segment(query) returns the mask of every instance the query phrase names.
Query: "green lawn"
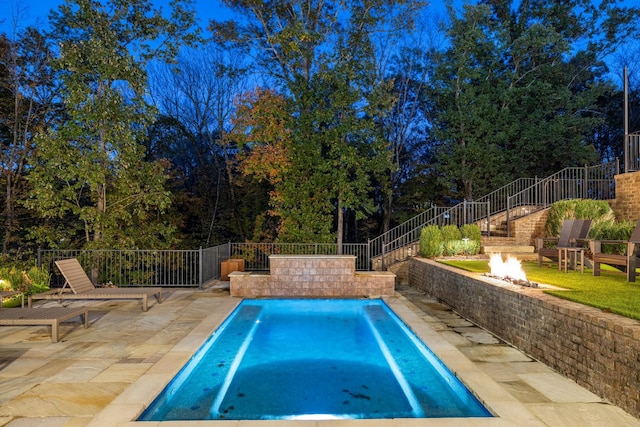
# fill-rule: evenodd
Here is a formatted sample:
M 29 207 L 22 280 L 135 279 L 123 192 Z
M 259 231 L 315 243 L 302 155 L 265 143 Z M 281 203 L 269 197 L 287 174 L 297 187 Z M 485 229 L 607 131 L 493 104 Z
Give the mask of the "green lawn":
M 626 281 L 626 274 L 606 266 L 602 266 L 601 276 L 594 277 L 591 270 L 585 268 L 584 275 L 577 271 L 570 271 L 566 273 L 558 271 L 557 264 L 546 262 L 542 267 L 538 267 L 536 261 L 524 261 L 522 265 L 529 281 L 557 286 L 567 290 L 546 290 L 545 293 L 631 318 L 640 320 L 640 282 L 631 283 Z M 450 260 L 441 262 L 467 271 L 482 273 L 489 272 L 488 261 L 482 260 Z

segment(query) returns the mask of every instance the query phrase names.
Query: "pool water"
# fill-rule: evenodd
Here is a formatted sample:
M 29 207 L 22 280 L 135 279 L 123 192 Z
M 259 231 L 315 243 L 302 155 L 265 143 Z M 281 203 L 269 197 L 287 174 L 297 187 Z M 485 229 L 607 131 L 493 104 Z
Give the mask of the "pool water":
M 279 419 L 489 417 L 490 413 L 381 300 L 244 300 L 197 352 L 141 416 L 138 420 L 161 421 L 166 420 Z

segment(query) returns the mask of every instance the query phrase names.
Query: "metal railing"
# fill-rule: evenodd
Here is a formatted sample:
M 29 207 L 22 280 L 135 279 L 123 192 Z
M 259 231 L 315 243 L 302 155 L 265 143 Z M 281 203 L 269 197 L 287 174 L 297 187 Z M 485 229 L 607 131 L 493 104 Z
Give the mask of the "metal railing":
M 596 166 L 576 168 L 567 168 L 546 178 L 522 178 L 514 181 L 473 202 L 463 202 L 453 207 L 434 207 L 408 220 L 396 227 L 370 241 L 370 251 L 371 259 L 378 263 L 382 257 L 383 266 L 387 256 L 408 245 L 412 245 L 419 240 L 421 229 L 431 224 L 445 225 L 450 224 L 460 225 L 475 223 L 479 225 L 482 233 L 489 236 L 496 227 L 504 227 L 506 235 L 510 237 L 512 220 L 543 209 L 560 200 L 575 198 L 586 198 L 604 200 L 615 198 L 615 175 L 619 173 L 619 164 L 617 158 L 616 161 Z M 459 214 L 459 212 L 467 212 L 471 208 L 475 212 L 469 215 Z
M 148 286 L 167 286 L 192 287 L 201 285 L 200 262 L 200 250 L 40 250 L 38 254 L 38 265 L 48 268 L 52 275 L 52 286 L 56 287 L 64 285 L 64 279 L 60 276 L 54 262 L 59 259 L 76 257 L 94 284 L 99 285 L 112 284 L 120 287 L 135 286 L 141 287 Z
M 619 163 L 618 161 L 596 166 L 587 166 L 580 168 L 567 168 L 546 178 L 538 180 L 532 185 L 506 198 L 505 221 L 508 238 L 511 233 L 511 221 L 518 218 L 546 208 L 559 201 L 570 199 L 582 199 L 605 200 L 615 199 L 615 177 L 619 172 Z
M 392 240 L 387 241 L 374 239 L 370 241 L 371 251 L 371 257 L 376 264 L 381 263 L 384 270 L 390 262 L 401 259 L 400 254 L 404 254 L 406 249 L 407 254 L 418 254 L 415 243 L 419 241 L 422 228 L 428 225 L 436 225 L 440 226 L 451 225 L 458 225 L 476 223 L 482 228 L 489 223 L 489 212 L 490 206 L 488 202 L 467 202 L 465 201 L 453 207 L 445 208 L 433 208 L 427 212 L 430 215 L 421 215 L 415 218 L 419 218 L 420 224 L 415 226 L 402 235 L 387 234 L 387 237 L 394 236 Z M 415 221 L 409 221 L 404 224 L 413 224 Z M 395 232 L 399 232 L 397 226 Z
M 626 134 L 625 147 L 625 157 L 624 172 L 631 172 L 640 170 L 640 133 Z
M 269 254 L 315 254 L 332 255 L 338 253 L 338 246 L 334 244 L 241 243 L 228 243 L 219 246 L 196 250 L 61 250 L 55 249 L 38 251 L 38 266 L 47 268 L 52 275 L 51 287 L 60 287 L 64 286 L 64 279 L 53 263 L 58 259 L 77 258 L 95 285 L 112 284 L 119 287 L 141 287 L 148 286 L 171 287 L 200 287 L 209 280 L 220 278 L 220 262 L 235 256 L 245 258 L 245 271 L 269 271 Z M 356 269 L 360 271 L 369 270 L 370 262 L 367 244 L 342 244 L 342 254 L 356 256 Z
M 200 282 L 200 286 L 213 279 L 218 279 L 220 276 L 220 268 L 221 262 L 231 257 L 231 243 L 221 245 L 204 249 L 200 249 L 200 261 L 199 266 Z

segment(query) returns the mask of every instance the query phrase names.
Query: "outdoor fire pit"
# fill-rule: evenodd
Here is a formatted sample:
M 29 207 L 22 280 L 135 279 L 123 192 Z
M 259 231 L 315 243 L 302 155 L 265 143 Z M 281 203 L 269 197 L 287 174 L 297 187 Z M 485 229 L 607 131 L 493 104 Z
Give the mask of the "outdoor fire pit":
M 506 260 L 503 259 L 501 254 L 496 253 L 491 255 L 489 262 L 490 269 L 490 273 L 486 273 L 485 276 L 501 280 L 516 285 L 537 288 L 538 284 L 527 279 L 526 274 L 522 268 L 521 262 L 516 257 L 507 256 Z

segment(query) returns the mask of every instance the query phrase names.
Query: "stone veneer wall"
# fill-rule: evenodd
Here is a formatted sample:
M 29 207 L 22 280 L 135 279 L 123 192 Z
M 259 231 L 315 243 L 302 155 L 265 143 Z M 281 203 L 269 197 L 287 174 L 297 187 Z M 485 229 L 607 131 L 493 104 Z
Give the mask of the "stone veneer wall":
M 618 220 L 637 221 L 640 217 L 640 171 L 615 175 L 616 187 L 616 200 L 610 202 Z
M 514 236 L 516 236 L 516 244 L 521 245 L 535 245 L 535 238 L 546 236 L 545 225 L 548 215 L 548 209 L 544 209 L 522 218 L 512 221 L 511 226 L 511 231 Z
M 230 296 L 249 298 L 268 297 L 370 297 L 393 296 L 395 291 L 395 274 L 388 272 L 355 272 L 355 256 L 325 255 L 271 255 L 269 259 L 270 265 L 270 274 L 259 274 L 247 272 L 234 272 L 230 274 Z
M 414 258 L 409 261 L 409 284 L 425 291 L 465 317 L 598 395 L 636 416 L 640 416 L 640 322 L 544 294 L 541 289 L 511 286 L 498 286 L 494 280 L 420 258 Z

